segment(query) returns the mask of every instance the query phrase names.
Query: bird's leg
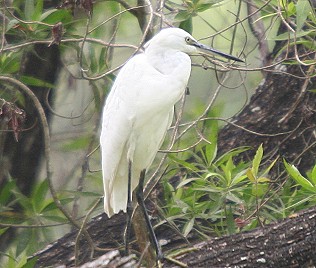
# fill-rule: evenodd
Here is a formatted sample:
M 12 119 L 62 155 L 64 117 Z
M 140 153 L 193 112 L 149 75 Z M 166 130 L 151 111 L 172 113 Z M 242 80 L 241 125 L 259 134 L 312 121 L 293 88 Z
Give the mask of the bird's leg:
M 147 226 L 150 235 L 151 241 L 153 244 L 154 245 L 158 260 L 164 259 L 163 258 L 163 254 L 161 250 L 161 248 L 158 242 L 153 228 L 151 224 L 150 219 L 145 206 L 143 190 L 144 185 L 144 181 L 146 172 L 145 168 L 144 170 L 142 170 L 140 174 L 140 178 L 136 194 L 138 203 L 140 206 L 143 212 Z
M 128 255 L 129 255 L 129 244 L 131 225 L 131 220 L 133 209 L 131 191 L 131 175 L 132 177 L 131 170 L 132 163 L 129 159 L 128 168 L 128 184 L 127 203 L 127 211 L 126 226 L 124 238 L 125 246 L 125 254 Z

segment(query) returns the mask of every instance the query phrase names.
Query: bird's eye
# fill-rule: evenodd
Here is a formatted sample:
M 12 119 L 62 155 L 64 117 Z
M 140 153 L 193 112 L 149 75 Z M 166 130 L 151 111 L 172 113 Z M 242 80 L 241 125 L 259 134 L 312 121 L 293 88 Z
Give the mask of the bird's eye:
M 186 43 L 190 43 L 191 41 L 190 37 L 185 37 L 185 39 Z

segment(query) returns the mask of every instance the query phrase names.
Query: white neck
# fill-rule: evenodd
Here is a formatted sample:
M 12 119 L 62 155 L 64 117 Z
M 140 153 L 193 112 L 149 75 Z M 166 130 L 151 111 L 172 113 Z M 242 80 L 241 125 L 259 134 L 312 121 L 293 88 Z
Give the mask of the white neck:
M 145 55 L 147 56 L 148 60 L 152 66 L 160 72 L 167 75 L 171 73 L 177 68 L 184 64 L 188 63 L 188 60 L 191 63 L 190 57 L 185 53 L 180 51 L 171 49 L 167 49 L 167 50 L 163 48 L 159 49 L 156 48 L 152 50 L 149 48 L 145 50 Z

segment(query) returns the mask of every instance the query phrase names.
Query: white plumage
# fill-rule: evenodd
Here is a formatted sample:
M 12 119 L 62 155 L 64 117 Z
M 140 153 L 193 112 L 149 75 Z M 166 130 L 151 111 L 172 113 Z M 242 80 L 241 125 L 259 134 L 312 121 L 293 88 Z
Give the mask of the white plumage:
M 137 186 L 142 169 L 148 169 L 163 141 L 166 133 L 172 122 L 174 105 L 179 101 L 185 90 L 191 71 L 191 58 L 185 53 L 193 53 L 201 49 L 206 49 L 226 57 L 237 60 L 236 58 L 206 47 L 198 42 L 188 33 L 178 28 L 168 28 L 161 31 L 145 45 L 145 51 L 131 58 L 120 71 L 108 97 L 104 109 L 100 141 L 102 154 L 102 166 L 104 189 L 104 207 L 106 214 L 110 217 L 122 210 L 126 212 L 128 184 L 128 164 L 131 160 L 132 173 L 131 188 L 132 192 Z
M 145 52 L 134 56 L 126 63 L 119 73 L 108 97 L 103 112 L 102 130 L 100 139 L 102 154 L 102 166 L 104 189 L 104 207 L 106 214 L 110 217 L 121 210 L 126 211 L 127 195 L 128 161 L 132 160 L 132 180 L 131 189 L 134 190 L 137 186 L 141 170 L 149 168 L 172 122 L 174 105 L 184 93 L 191 72 L 191 59 L 179 49 L 186 49 L 184 37 L 188 33 L 176 28 L 164 29 L 145 45 Z M 179 48 L 169 46 L 175 41 L 182 42 L 183 46 Z

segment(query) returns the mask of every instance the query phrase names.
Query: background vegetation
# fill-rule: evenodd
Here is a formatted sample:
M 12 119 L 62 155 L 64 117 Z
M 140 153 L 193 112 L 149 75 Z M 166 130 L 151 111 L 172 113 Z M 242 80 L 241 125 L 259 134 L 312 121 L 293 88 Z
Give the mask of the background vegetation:
M 193 34 L 199 41 L 246 60 L 244 66 L 209 57 L 193 57 L 193 70 L 189 85 L 190 94 L 177 105 L 177 118 L 151 172 L 151 182 L 159 179 L 165 192 L 157 207 L 160 220 L 157 225 L 169 224 L 187 237 L 194 231 L 204 238 L 217 235 L 230 234 L 269 223 L 316 204 L 316 166 L 301 172 L 280 155 L 265 155 L 263 145 L 258 147 L 253 158 L 240 161 L 238 157 L 249 148 L 239 147 L 224 153 L 217 150 L 217 136 L 219 129 L 249 102 L 249 97 L 268 72 L 286 73 L 286 66 L 299 64 L 307 68 L 302 79 L 310 80 L 315 74 L 315 58 L 306 58 L 315 51 L 315 26 L 316 20 L 313 3 L 307 0 L 287 1 L 233 1 L 229 0 L 153 1 L 69 1 L 18 0 L 1 2 L 0 95 L 0 257 L 3 267 L 32 267 L 33 263 L 25 261 L 27 257 L 74 228 L 78 228 L 92 216 L 103 212 L 100 200 L 103 195 L 99 160 L 98 142 L 100 119 L 103 103 L 120 66 L 162 27 L 178 26 Z M 177 174 L 177 183 L 172 179 Z

